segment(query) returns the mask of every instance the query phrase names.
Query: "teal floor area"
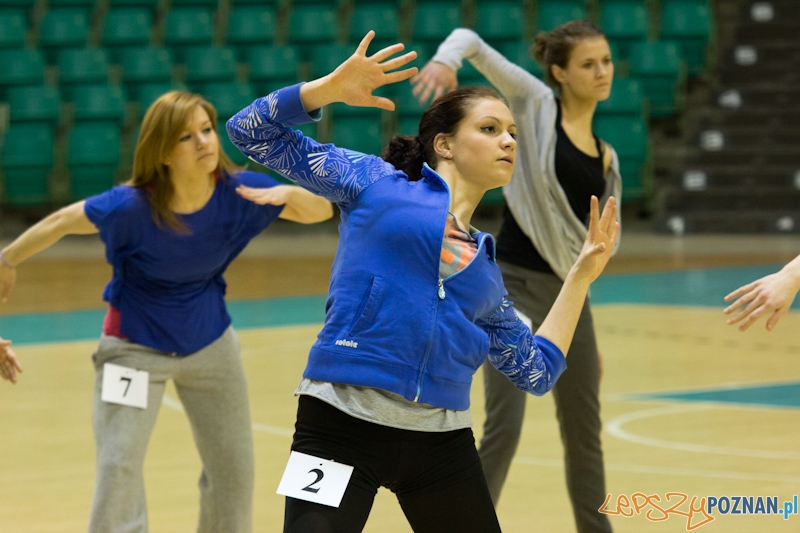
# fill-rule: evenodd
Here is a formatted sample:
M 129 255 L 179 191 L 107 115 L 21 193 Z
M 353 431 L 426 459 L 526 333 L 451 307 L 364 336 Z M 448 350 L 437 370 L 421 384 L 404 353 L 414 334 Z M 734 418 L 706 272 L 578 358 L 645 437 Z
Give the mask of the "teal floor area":
M 627 395 L 624 399 L 633 401 L 646 400 L 666 400 L 688 402 L 705 402 L 772 407 L 781 407 L 793 409 L 800 409 L 800 382 L 793 382 L 789 383 L 774 384 L 759 386 L 730 386 L 708 390 L 647 394 Z
M 594 305 L 622 303 L 637 304 L 724 307 L 723 297 L 740 286 L 778 270 L 782 265 L 763 265 L 755 267 L 733 267 L 656 272 L 603 276 L 592 285 L 591 296 Z M 105 312 L 103 307 L 93 310 L 88 310 L 52 313 L 37 313 L 0 316 L 0 335 L 13 340 L 15 344 L 48 343 L 93 339 L 98 337 Z M 234 326 L 240 329 L 319 323 L 324 319 L 325 296 L 321 295 L 270 299 L 230 301 L 228 307 Z M 800 305 L 796 300 L 794 307 Z
M 603 276 L 592 285 L 592 301 L 594 305 L 627 303 L 632 304 L 700 306 L 723 308 L 723 297 L 740 286 L 778 270 L 782 265 L 764 265 L 756 267 L 735 267 L 700 269 Z M 51 313 L 38 313 L 0 316 L 0 334 L 14 341 L 15 345 L 63 342 L 94 339 L 99 336 L 106 309 Z M 243 329 L 321 323 L 324 319 L 325 295 L 314 296 L 232 301 L 227 305 L 235 327 Z M 715 402 L 757 405 L 795 409 L 800 407 L 800 382 L 759 386 L 727 387 L 711 390 L 676 392 L 628 396 L 629 400 L 665 400 L 695 402 Z

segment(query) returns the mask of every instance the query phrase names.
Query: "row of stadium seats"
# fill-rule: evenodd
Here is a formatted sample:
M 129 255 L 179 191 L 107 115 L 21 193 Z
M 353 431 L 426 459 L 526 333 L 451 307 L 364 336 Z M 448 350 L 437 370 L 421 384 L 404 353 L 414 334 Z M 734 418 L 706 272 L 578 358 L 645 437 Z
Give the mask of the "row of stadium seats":
M 584 0 L 539 0 L 531 17 L 523 2 L 511 0 L 479 2 L 474 7 L 473 21 L 466 20 L 464 6 L 454 2 L 418 2 L 411 12 L 392 4 L 357 4 L 351 9 L 341 9 L 332 4 L 297 5 L 284 16 L 277 16 L 276 7 L 267 4 L 251 5 L 235 3 L 229 9 L 214 11 L 217 2 L 193 2 L 191 8 L 174 1 L 170 10 L 157 16 L 150 6 L 130 7 L 132 0 L 121 8 L 114 5 L 96 22 L 99 39 L 90 43 L 90 12 L 79 7 L 81 3 L 54 3 L 39 22 L 37 43 L 52 63 L 55 50 L 97 44 L 113 51 L 125 46 L 163 45 L 171 49 L 178 60 L 182 61 L 186 47 L 226 43 L 239 49 L 239 57 L 244 57 L 246 47 L 255 44 L 283 44 L 282 40 L 303 47 L 314 43 L 357 42 L 370 29 L 377 29 L 381 44 L 400 40 L 438 43 L 455 27 L 471 25 L 492 44 L 525 40 L 538 30 L 549 30 L 569 20 L 591 17 Z M 616 46 L 620 59 L 627 59 L 631 44 L 649 40 L 672 40 L 677 42 L 689 64 L 689 75 L 700 74 L 705 66 L 706 48 L 713 36 L 713 21 L 707 0 L 660 0 L 660 11 L 652 8 L 653 3 L 629 0 L 602 0 L 595 18 Z M 1 9 L 0 14 L 0 48 L 24 47 L 29 29 L 23 10 Z M 533 22 L 529 31 L 525 24 Z
M 11 125 L 6 133 L 0 160 L 5 179 L 4 203 L 11 205 L 39 205 L 47 202 L 49 175 L 53 169 L 60 115 L 57 91 L 51 87 L 14 88 L 11 93 Z M 129 161 L 138 134 L 136 130 L 125 139 L 120 124 L 126 112 L 124 103 L 117 98 L 106 114 L 79 115 L 79 99 L 75 105 L 75 117 L 66 134 L 67 167 L 70 175 L 70 199 L 79 199 L 109 188 Z M 614 145 L 618 153 L 625 187 L 625 199 L 637 198 L 641 193 L 640 175 L 645 172 L 651 158 L 647 132 L 647 108 L 638 79 L 616 79 L 612 97 L 598 107 L 594 128 L 599 136 Z M 421 107 L 407 88 L 399 91 L 383 93 L 396 99 L 397 113 L 388 113 L 369 108 L 353 108 L 342 105 L 330 106 L 320 127 L 311 123 L 302 129 L 308 135 L 367 153 L 379 153 L 391 133 L 415 134 Z M 205 93 L 221 112 L 218 132 L 226 152 L 237 164 L 244 165 L 248 161 L 231 144 L 224 130 L 224 121 L 255 97 L 254 89 L 246 84 L 221 84 L 218 94 L 210 90 Z M 487 196 L 487 201 L 499 198 L 496 192 Z M 89 88 L 79 94 L 98 95 Z
M 135 128 L 144 111 L 157 96 L 173 88 L 188 89 L 205 95 L 218 108 L 222 121 L 255 98 L 283 85 L 327 73 L 353 52 L 353 44 L 331 42 L 301 45 L 262 44 L 237 49 L 236 37 L 229 33 L 226 45 L 187 46 L 182 57 L 168 47 L 138 46 L 60 48 L 52 54 L 53 65 L 40 49 L 0 49 L 0 103 L 9 102 L 11 127 L 5 139 L 25 138 L 17 127 L 37 125 L 41 139 L 54 138 L 56 153 L 82 136 L 86 128 L 102 128 L 101 138 L 116 142 L 117 149 L 103 151 L 112 161 L 94 164 L 95 173 L 76 172 L 76 162 L 69 163 L 70 194 L 74 199 L 107 188 L 117 178 L 124 177 L 136 136 Z M 630 43 L 627 49 L 628 61 L 618 62 L 618 74 L 630 77 L 616 79 L 611 98 L 599 106 L 594 130 L 613 145 L 620 156 L 626 199 L 640 196 L 642 177 L 651 166 L 647 124 L 650 117 L 669 116 L 679 111 L 687 72 L 680 42 L 644 41 Z M 331 107 L 319 128 L 311 125 L 305 129 L 324 142 L 329 141 L 369 153 L 378 153 L 390 135 L 397 132 L 414 134 L 422 108 L 412 97 L 407 85 L 390 90 L 397 104 L 397 113 L 389 114 L 366 108 Z M 47 180 L 54 164 L 39 165 L 38 194 L 18 194 L 20 160 L 13 142 L 3 147 L 0 163 L 5 179 L 5 204 L 29 205 L 46 201 Z M 528 56 L 529 40 L 493 40 L 494 45 L 510 59 L 541 77 L 541 67 Z M 420 66 L 434 53 L 436 44 L 450 31 L 450 27 L 439 23 L 440 37 L 430 42 L 414 42 L 408 46 L 418 51 Z M 463 85 L 488 83 L 466 62 L 458 77 Z M 172 9 L 164 9 L 163 2 L 146 12 L 152 21 L 179 9 L 180 2 L 172 2 Z M 369 7 L 397 16 L 402 10 L 387 8 L 386 3 L 363 6 L 357 1 L 351 17 L 351 27 L 360 8 Z M 525 4 L 504 1 L 493 3 L 512 13 L 523 12 Z M 220 129 L 227 152 L 241 164 L 246 162 Z M 263 14 L 267 8 L 279 13 L 278 4 L 269 2 L 250 7 Z M 478 31 L 490 41 L 494 35 L 483 17 Z M 513 36 L 515 23 L 522 25 L 522 17 L 506 17 L 505 23 Z M 601 5 L 628 3 L 641 9 L 643 2 L 605 0 Z M 232 20 L 240 2 L 229 3 L 228 22 Z M 538 0 L 539 22 L 550 3 Z M 614 57 L 621 57 L 619 41 L 611 41 Z M 571 20 L 577 13 L 562 9 L 557 12 Z M 322 12 L 329 6 L 315 5 L 311 11 Z M 153 33 L 139 30 L 130 33 L 151 37 Z M 113 9 L 101 20 L 107 25 Z M 487 195 L 487 201 L 498 198 L 498 193 Z M 125 1 L 140 7 L 147 2 Z M 56 9 L 57 2 L 49 2 L 51 11 Z M 562 4 L 587 4 L 565 0 Z M 686 3 L 698 4 L 697 0 L 680 0 Z M 429 4 L 417 3 L 417 10 Z M 43 126 L 50 134 L 41 134 Z M 107 133 L 115 127 L 116 135 Z M 487 3 L 477 2 L 478 9 Z
M 330 71 L 353 52 L 353 46 L 346 44 L 321 45 L 314 49 L 310 71 L 303 77 L 298 49 L 290 46 L 254 46 L 249 49 L 246 62 L 240 64 L 232 47 L 214 46 L 191 49 L 187 55 L 187 66 L 182 81 L 177 75 L 170 51 L 162 48 L 132 48 L 121 51 L 118 57 L 120 83 L 112 83 L 112 62 L 106 50 L 91 48 L 58 51 L 56 76 L 62 96 L 67 102 L 81 97 L 82 88 L 95 85 L 122 85 L 131 99 L 142 101 L 141 94 L 154 84 L 160 86 L 183 82 L 194 91 L 203 92 L 209 84 L 236 81 L 249 81 L 258 93 L 264 94 L 280 86 L 295 82 L 306 77 L 317 77 Z M 681 104 L 681 88 L 686 77 L 684 64 L 676 43 L 659 41 L 638 43 L 632 46 L 627 74 L 643 81 L 645 96 L 649 98 L 652 116 L 666 116 L 678 112 Z M 6 100 L 10 88 L 45 84 L 47 68 L 39 50 L 0 50 L 0 100 Z M 542 75 L 541 67 L 527 55 L 528 43 L 512 42 L 500 50 L 510 59 L 537 75 Z M 459 74 L 462 83 L 481 83 L 481 76 L 467 64 Z M 421 57 L 416 63 L 422 65 L 429 53 L 421 46 L 412 44 Z

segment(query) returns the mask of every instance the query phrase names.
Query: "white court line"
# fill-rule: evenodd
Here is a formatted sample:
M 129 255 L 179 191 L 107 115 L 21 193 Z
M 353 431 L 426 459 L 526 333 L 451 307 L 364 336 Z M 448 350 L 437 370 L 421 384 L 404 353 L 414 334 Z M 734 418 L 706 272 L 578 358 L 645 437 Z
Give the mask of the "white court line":
M 651 475 L 658 475 L 688 477 L 697 477 L 727 479 L 755 481 L 763 481 L 796 484 L 800 483 L 800 476 L 788 476 L 717 470 L 661 468 L 646 465 L 620 464 L 608 463 L 604 466 L 606 471 L 637 473 Z M 563 468 L 565 463 L 561 460 L 528 458 L 530 457 L 515 457 L 512 462 L 525 465 Z
M 619 439 L 638 444 L 668 449 L 698 453 L 784 460 L 800 460 L 800 453 L 787 451 L 773 451 L 704 445 L 659 439 L 637 435 L 623 430 L 622 426 L 632 421 L 691 411 L 697 411 L 719 406 L 715 404 L 709 404 L 700 403 L 688 405 L 683 404 L 638 411 L 617 417 L 606 424 L 606 432 Z
M 259 432 L 279 436 L 284 436 L 292 437 L 294 433 L 293 430 L 275 426 L 253 422 L 252 425 L 252 430 Z M 177 411 L 183 412 L 184 410 L 181 403 L 177 400 L 166 394 L 163 397 L 163 404 L 168 407 Z

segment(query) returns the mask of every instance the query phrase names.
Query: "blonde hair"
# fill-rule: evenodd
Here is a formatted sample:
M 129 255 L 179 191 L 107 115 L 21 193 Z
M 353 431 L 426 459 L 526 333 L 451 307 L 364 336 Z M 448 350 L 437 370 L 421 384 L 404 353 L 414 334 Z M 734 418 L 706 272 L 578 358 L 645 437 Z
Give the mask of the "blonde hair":
M 143 119 L 134 154 L 132 177 L 126 184 L 143 190 L 148 201 L 152 217 L 157 226 L 161 227 L 165 224 L 177 232 L 185 234 L 189 232 L 183 223 L 169 207 L 174 195 L 174 189 L 169 173 L 169 166 L 163 163 L 177 144 L 180 136 L 199 104 L 208 115 L 213 127 L 217 124 L 217 112 L 213 105 L 199 95 L 181 91 L 171 91 L 160 96 L 148 109 Z M 240 169 L 225 154 L 218 142 L 218 165 L 214 172 L 222 179 Z

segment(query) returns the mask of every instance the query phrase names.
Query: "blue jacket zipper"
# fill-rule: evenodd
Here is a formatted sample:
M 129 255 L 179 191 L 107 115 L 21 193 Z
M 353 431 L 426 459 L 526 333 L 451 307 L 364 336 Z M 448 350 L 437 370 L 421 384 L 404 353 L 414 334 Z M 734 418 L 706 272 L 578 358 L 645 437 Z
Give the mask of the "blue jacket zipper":
M 421 395 L 422 380 L 430 353 L 432 346 L 433 338 L 436 328 L 436 323 L 438 311 L 438 306 L 439 300 L 443 300 L 446 296 L 443 284 L 443 279 L 439 278 L 437 290 L 437 298 L 434 311 L 433 320 L 433 325 L 426 350 L 422 365 L 419 372 L 415 398 L 414 397 L 414 402 L 418 402 Z

